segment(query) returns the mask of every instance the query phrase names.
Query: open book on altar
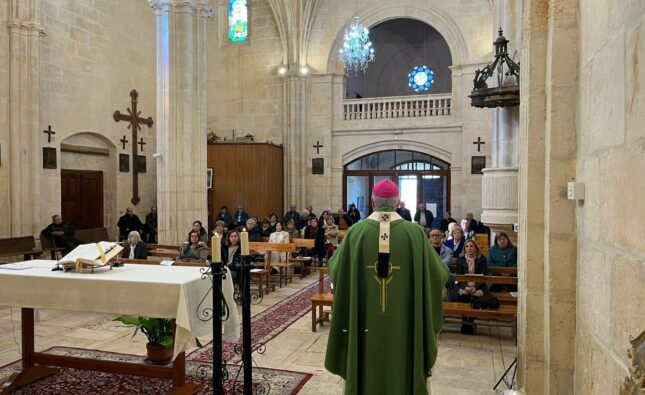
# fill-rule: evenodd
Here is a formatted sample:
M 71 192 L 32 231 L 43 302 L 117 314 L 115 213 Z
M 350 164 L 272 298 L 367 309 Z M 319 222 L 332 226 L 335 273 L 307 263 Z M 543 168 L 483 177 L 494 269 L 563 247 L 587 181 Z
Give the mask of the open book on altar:
M 123 247 L 114 242 L 107 242 L 103 241 L 98 243 L 84 244 L 78 246 L 68 254 L 57 262 L 66 271 L 74 269 L 80 273 L 85 269 L 92 269 L 109 265 L 109 262 L 116 257 L 123 251 Z

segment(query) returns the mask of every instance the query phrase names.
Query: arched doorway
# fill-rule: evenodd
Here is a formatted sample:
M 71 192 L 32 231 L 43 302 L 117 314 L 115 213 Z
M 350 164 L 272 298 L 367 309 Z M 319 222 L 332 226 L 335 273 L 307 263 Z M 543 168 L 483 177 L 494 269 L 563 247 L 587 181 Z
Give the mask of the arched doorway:
M 426 203 L 427 208 L 433 212 L 435 219 L 433 226 L 438 227 L 443 214 L 450 206 L 450 164 L 439 159 L 423 153 L 409 150 L 387 150 L 367 154 L 346 164 L 343 171 L 343 200 L 348 208 L 351 203 L 357 205 L 363 219 L 371 213 L 371 209 L 369 201 L 374 184 L 384 179 L 389 179 L 397 183 L 401 191 L 401 199 L 414 215 L 417 209 L 417 204 L 422 202 Z

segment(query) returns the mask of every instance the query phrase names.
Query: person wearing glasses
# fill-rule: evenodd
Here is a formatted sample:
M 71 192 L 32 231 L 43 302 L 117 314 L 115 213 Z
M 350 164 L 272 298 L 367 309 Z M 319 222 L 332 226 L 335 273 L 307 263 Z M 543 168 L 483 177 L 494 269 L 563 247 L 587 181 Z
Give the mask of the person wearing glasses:
M 188 241 L 183 243 L 179 248 L 179 255 L 176 260 L 180 262 L 206 262 L 208 255 L 208 248 L 206 244 L 201 241 L 199 232 L 195 231 L 191 231 L 189 234 L 189 238 Z

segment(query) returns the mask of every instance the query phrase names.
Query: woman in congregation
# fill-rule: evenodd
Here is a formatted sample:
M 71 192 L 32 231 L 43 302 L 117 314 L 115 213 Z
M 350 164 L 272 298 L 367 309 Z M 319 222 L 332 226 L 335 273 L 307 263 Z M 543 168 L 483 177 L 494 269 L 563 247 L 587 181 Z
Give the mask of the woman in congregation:
M 444 244 L 453 251 L 453 257 L 458 258 L 461 254 L 464 247 L 464 234 L 463 230 L 459 226 L 455 226 L 452 230 L 452 238 L 446 241 Z
M 233 230 L 227 234 L 225 243 L 222 244 L 221 249 L 221 254 L 222 262 L 224 262 L 230 271 L 233 282 L 237 282 L 239 275 L 239 267 L 241 254 L 240 239 L 239 231 Z
M 145 244 L 141 241 L 141 237 L 138 231 L 131 231 L 128 236 L 128 243 L 124 245 L 124 248 L 122 254 L 122 258 L 133 259 L 147 259 L 148 250 Z
M 291 240 L 297 238 L 301 238 L 302 236 L 300 232 L 297 228 L 296 223 L 293 219 L 292 219 L 287 222 L 286 227 L 286 231 L 288 232 L 290 241 Z
M 218 236 L 223 239 L 225 239 L 226 229 L 225 222 L 220 220 L 218 220 L 215 225 L 215 227 L 213 230 L 213 234 Z
M 344 213 L 342 209 L 339 209 L 335 215 L 333 216 L 335 221 L 338 226 L 339 230 L 346 230 L 352 225 L 352 221 L 350 217 L 345 213 Z
M 270 234 L 269 239 L 269 243 L 275 243 L 284 244 L 289 243 L 290 240 L 288 232 L 284 230 L 281 222 L 276 222 L 275 226 L 276 230 Z M 279 262 L 287 262 L 288 257 L 286 252 L 271 251 L 271 257 L 270 261 L 274 263 Z M 273 269 L 278 270 L 275 266 Z
M 487 259 L 482 255 L 480 250 L 475 241 L 471 240 L 465 240 L 463 251 L 457 262 L 456 273 L 461 275 L 468 274 L 473 274 L 488 275 Z M 475 299 L 489 294 L 487 285 L 483 282 L 460 282 L 453 287 L 452 300 L 457 302 L 470 303 Z M 462 320 L 471 324 L 462 324 L 461 333 L 468 334 L 474 333 L 474 328 L 472 324 L 473 318 L 464 318 Z
M 513 245 L 508 236 L 505 232 L 500 232 L 496 234 L 494 241 L 494 246 L 491 247 L 488 252 L 488 267 L 517 267 L 517 247 Z M 517 291 L 517 286 L 513 284 L 505 286 L 501 284 L 490 284 L 490 292 L 499 292 L 506 288 L 510 291 Z M 502 273 L 501 276 L 511 276 L 507 273 Z
M 361 218 L 360 212 L 355 205 L 355 204 L 352 203 L 349 208 L 347 214 L 352 221 L 352 225 L 358 222 Z
M 262 223 L 260 232 L 263 238 L 264 237 L 270 237 L 270 235 L 273 231 L 269 219 L 265 219 Z
M 193 222 L 191 233 L 192 232 L 194 231 L 198 233 L 200 237 L 200 241 L 206 244 L 208 243 L 208 233 L 204 227 L 203 226 L 201 221 L 197 220 Z
M 196 231 L 190 231 L 188 241 L 182 244 L 179 249 L 179 255 L 176 260 L 180 262 L 206 262 L 208 255 L 209 251 L 206 243 L 202 242 L 201 239 L 200 233 Z
M 318 224 L 318 220 L 315 218 L 311 218 L 309 221 L 309 225 L 306 226 L 304 230 L 304 239 L 314 239 L 315 241 L 314 248 L 307 251 L 307 256 L 313 256 L 315 260 L 322 260 L 326 255 L 324 243 L 324 229 Z
M 327 259 L 330 259 L 338 245 L 338 236 L 339 232 L 338 225 L 334 224 L 334 219 L 330 216 L 328 216 L 324 225 L 324 233 L 325 247 L 327 255 Z

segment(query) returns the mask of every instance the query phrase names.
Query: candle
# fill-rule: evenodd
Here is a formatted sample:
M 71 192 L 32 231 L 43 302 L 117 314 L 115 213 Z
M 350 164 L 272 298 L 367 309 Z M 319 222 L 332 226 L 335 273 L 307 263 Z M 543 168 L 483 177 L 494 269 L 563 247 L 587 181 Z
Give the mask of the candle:
M 212 258 L 213 262 L 221 262 L 221 238 L 219 235 L 215 234 L 212 238 L 212 244 L 211 242 L 212 250 Z
M 241 255 L 246 256 L 250 255 L 249 250 L 249 244 L 248 233 L 245 229 L 240 233 L 241 247 Z

